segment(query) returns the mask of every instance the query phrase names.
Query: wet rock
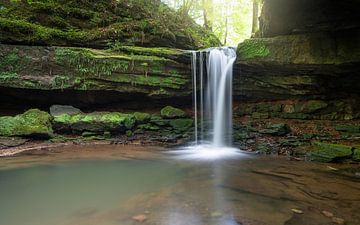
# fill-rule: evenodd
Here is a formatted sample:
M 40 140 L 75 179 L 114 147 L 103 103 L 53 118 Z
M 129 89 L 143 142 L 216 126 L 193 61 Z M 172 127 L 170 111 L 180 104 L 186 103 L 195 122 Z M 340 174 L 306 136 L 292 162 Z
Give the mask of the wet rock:
M 181 118 L 186 116 L 186 113 L 182 110 L 171 106 L 167 106 L 162 109 L 161 110 L 161 117 L 164 118 L 168 119 Z
M 0 136 L 19 136 L 41 138 L 49 138 L 53 136 L 53 132 L 51 124 L 51 116 L 46 112 L 41 111 L 38 109 L 30 109 L 24 113 L 13 117 L 10 116 L 0 117 Z
M 345 220 L 341 218 L 335 217 L 334 218 L 333 216 L 332 221 L 336 224 L 342 225 L 345 224 Z
M 75 115 L 83 112 L 79 109 L 72 106 L 66 105 L 54 105 L 50 107 L 50 113 L 52 116 L 56 116 L 64 114 L 73 115 Z
M 0 148 L 7 147 L 14 147 L 19 146 L 24 144 L 29 140 L 27 139 L 16 137 L 0 137 Z
M 352 151 L 354 147 L 345 145 L 328 143 L 320 142 L 313 142 L 313 151 L 311 151 L 308 155 L 308 159 L 312 161 L 325 162 L 331 162 L 347 158 L 351 158 L 353 153 Z
M 259 133 L 266 134 L 274 136 L 282 136 L 288 134 L 290 131 L 290 129 L 288 125 L 286 124 L 280 123 L 282 124 L 271 124 L 266 127 L 266 129 L 260 130 Z
M 324 210 L 323 209 L 322 213 L 324 216 L 329 217 L 334 217 L 334 214 L 328 211 Z
M 299 209 L 291 209 L 291 211 L 297 214 L 303 214 L 303 211 Z
M 193 127 L 193 120 L 191 119 L 176 119 L 171 121 L 170 120 L 170 125 L 174 130 L 177 133 L 182 133 L 187 131 L 191 128 Z
M 141 223 L 145 221 L 146 219 L 147 221 L 147 216 L 143 214 L 138 214 L 140 215 L 136 215 L 131 218 L 136 221 Z

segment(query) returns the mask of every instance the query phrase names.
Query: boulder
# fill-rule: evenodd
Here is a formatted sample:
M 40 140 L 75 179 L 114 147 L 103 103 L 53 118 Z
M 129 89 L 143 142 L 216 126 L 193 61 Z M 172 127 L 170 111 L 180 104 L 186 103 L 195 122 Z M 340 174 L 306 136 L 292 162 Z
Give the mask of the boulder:
M 125 114 L 117 112 L 92 112 L 94 113 L 72 115 L 66 114 L 59 115 L 54 117 L 54 129 L 58 132 L 65 132 L 82 133 L 87 131 L 90 132 L 102 133 L 106 131 L 117 132 L 123 133 L 127 130 L 131 130 L 134 126 L 136 121 L 135 116 L 129 114 Z
M 30 109 L 24 113 L 13 117 L 10 116 L 0 117 L 0 136 L 19 136 L 41 138 L 48 138 L 53 136 L 53 132 L 51 124 L 51 116 L 46 112 L 41 111 L 38 109 Z
M 271 124 L 266 127 L 266 129 L 260 130 L 259 133 L 266 134 L 274 136 L 283 136 L 287 134 L 291 131 L 289 126 L 286 124 L 280 123 L 282 124 Z
M 79 114 L 83 112 L 79 109 L 72 106 L 66 105 L 54 105 L 50 107 L 50 113 L 52 116 L 56 116 L 64 114 L 73 115 Z
M 161 117 L 167 119 L 181 118 L 186 116 L 186 113 L 182 110 L 171 106 L 167 106 L 162 109 L 161 110 Z
M 307 155 L 309 160 L 313 161 L 324 162 L 332 162 L 337 161 L 342 159 L 351 158 L 353 153 L 353 147 L 351 146 L 344 145 L 340 144 L 336 144 L 320 142 L 313 142 L 313 151 L 312 151 Z
M 360 161 L 360 147 L 355 149 L 354 148 L 353 158 L 354 160 L 359 161 Z
M 136 112 L 133 114 L 136 120 L 136 123 L 139 124 L 143 124 L 149 122 L 151 118 L 151 115 L 147 113 L 137 112 Z
M 170 121 L 170 126 L 174 129 L 175 133 L 183 133 L 187 131 L 191 128 L 193 127 L 193 120 L 191 119 L 175 119 Z

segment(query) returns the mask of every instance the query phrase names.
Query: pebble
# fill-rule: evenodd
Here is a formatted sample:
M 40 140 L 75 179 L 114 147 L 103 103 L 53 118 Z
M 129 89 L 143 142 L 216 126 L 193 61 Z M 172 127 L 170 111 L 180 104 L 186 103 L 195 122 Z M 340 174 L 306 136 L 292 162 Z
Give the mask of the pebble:
M 211 212 L 211 217 L 216 217 L 214 218 L 218 217 L 222 217 L 222 213 L 217 211 L 216 211 L 212 213 Z
M 294 213 L 299 214 L 303 214 L 303 211 L 299 209 L 291 209 Z
M 324 216 L 329 217 L 334 217 L 334 214 L 328 211 L 324 210 L 323 209 L 322 213 Z
M 332 221 L 336 224 L 342 225 L 345 224 L 345 220 L 341 218 L 335 217 L 334 218 L 333 216 Z
M 138 222 L 144 222 L 147 218 L 147 216 L 143 214 L 138 214 L 140 215 L 133 216 L 132 219 Z

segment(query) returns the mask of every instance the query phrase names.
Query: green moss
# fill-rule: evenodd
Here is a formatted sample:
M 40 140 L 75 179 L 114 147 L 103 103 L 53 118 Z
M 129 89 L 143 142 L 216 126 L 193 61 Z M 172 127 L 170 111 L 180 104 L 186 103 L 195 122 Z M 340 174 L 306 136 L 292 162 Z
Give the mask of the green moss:
M 329 105 L 325 102 L 320 100 L 311 100 L 309 101 L 308 101 L 302 105 L 301 110 L 304 113 L 313 113 L 322 109 L 326 108 Z
M 358 149 L 355 149 L 353 155 L 353 159 L 357 161 L 360 161 L 360 148 L 356 148 Z
M 182 16 L 159 1 L 148 1 L 142 0 L 127 2 L 129 1 L 102 1 L 84 1 L 80 2 L 72 1 L 5 1 L 0 12 L 0 30 L 2 34 L 0 37 L 0 41 L 4 41 L 16 43 L 56 45 L 65 45 L 88 46 L 88 45 L 104 47 L 113 45 L 121 40 L 121 45 L 148 45 L 170 47 L 177 46 L 180 48 L 190 49 L 215 46 L 219 44 L 218 39 L 210 32 L 197 25 L 193 20 L 186 16 Z
M 46 138 L 51 137 L 53 133 L 51 125 L 51 116 L 46 112 L 41 111 L 37 109 L 32 109 L 27 111 L 23 114 L 12 117 L 6 116 L 8 117 L 0 117 L 0 136 L 27 136 L 42 137 Z
M 123 132 L 123 131 L 132 129 L 134 127 L 136 119 L 133 115 L 116 112 L 94 112 L 96 113 L 82 114 L 71 115 L 65 114 L 59 115 L 54 117 L 54 125 L 58 131 L 68 130 L 72 130 L 75 132 L 81 132 L 88 131 L 93 132 L 116 131 Z
M 313 142 L 313 147 L 314 149 L 308 155 L 309 159 L 313 161 L 326 162 L 331 162 L 345 158 L 351 158 L 352 154 L 353 147 L 345 145 L 328 143 L 318 142 Z
M 260 39 L 249 39 L 239 44 L 237 51 L 237 57 L 241 60 L 248 60 L 252 59 L 261 58 L 268 56 L 270 53 L 270 51 L 266 44 L 267 43 Z
M 176 118 L 185 117 L 186 115 L 186 113 L 182 110 L 171 106 L 167 106 L 162 109 L 161 110 L 161 116 L 164 118 Z
M 159 126 L 148 123 L 146 124 L 142 124 L 137 127 L 142 130 L 146 130 L 155 131 L 160 130 L 160 127 Z
M 193 127 L 193 120 L 191 119 L 175 119 L 170 121 L 170 125 L 174 130 L 177 133 L 182 133 L 187 131 L 191 128 Z
M 136 120 L 136 123 L 139 124 L 146 123 L 150 121 L 151 117 L 151 115 L 147 113 L 136 112 L 133 114 Z

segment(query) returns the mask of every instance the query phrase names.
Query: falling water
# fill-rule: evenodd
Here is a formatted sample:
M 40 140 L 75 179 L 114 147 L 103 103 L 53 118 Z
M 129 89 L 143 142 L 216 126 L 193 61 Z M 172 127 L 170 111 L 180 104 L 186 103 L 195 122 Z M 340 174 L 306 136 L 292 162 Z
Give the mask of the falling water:
M 195 130 L 195 140 L 197 144 L 199 135 L 202 141 L 210 141 L 214 147 L 230 146 L 232 141 L 232 89 L 233 67 L 236 57 L 236 53 L 235 49 L 229 47 L 223 48 L 217 48 L 209 49 L 204 52 L 198 53 L 200 57 L 197 60 L 197 53 L 193 52 L 192 63 L 193 78 L 194 98 Z M 200 131 L 198 127 L 198 112 L 200 112 Z M 200 95 L 200 105 L 197 104 L 199 99 L 198 92 Z M 205 130 L 205 125 L 211 129 Z M 206 59 L 206 63 L 204 66 L 204 59 Z M 210 136 L 209 140 L 205 138 Z M 198 72 L 200 76 L 198 78 Z

